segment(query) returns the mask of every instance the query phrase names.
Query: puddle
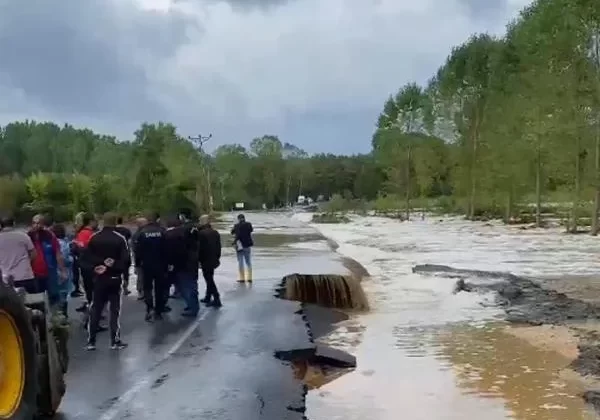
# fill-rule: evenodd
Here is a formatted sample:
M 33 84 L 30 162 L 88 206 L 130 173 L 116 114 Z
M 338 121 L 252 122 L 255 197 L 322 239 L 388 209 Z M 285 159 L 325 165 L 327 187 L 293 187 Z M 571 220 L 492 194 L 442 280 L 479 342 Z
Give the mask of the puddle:
M 354 369 L 347 369 L 321 366 L 304 361 L 291 362 L 295 378 L 307 386 L 308 390 L 318 389 L 327 384 L 338 379 L 344 375 L 352 371 Z

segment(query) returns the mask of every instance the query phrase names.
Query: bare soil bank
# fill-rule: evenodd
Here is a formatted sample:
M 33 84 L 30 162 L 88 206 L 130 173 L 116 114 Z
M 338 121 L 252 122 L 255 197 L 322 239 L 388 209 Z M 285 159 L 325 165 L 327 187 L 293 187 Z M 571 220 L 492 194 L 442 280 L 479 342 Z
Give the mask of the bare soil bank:
M 553 350 L 571 361 L 563 374 L 574 378 L 578 376 L 583 380 L 588 390 L 581 396 L 600 412 L 600 277 L 591 276 L 581 277 L 566 277 L 547 279 L 533 279 L 517 276 L 507 273 L 460 269 L 441 265 L 428 265 L 416 265 L 412 272 L 424 274 L 445 276 L 456 280 L 455 292 L 486 292 L 491 290 L 497 292 L 498 304 L 505 309 L 506 319 L 511 325 L 507 330 L 510 334 L 526 340 L 535 346 L 547 350 Z M 468 279 L 474 277 L 498 280 L 484 285 L 469 283 Z

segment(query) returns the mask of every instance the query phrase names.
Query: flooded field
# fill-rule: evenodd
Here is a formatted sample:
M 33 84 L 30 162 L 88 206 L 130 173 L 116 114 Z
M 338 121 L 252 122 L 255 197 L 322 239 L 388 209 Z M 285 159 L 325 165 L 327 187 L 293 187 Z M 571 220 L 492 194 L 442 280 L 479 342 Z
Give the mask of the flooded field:
M 457 219 L 436 219 L 406 223 L 380 218 L 355 218 L 350 224 L 313 226 L 339 245 L 338 252 L 363 264 L 372 277 L 363 283 L 372 308 L 369 314 L 351 318 L 323 341 L 356 355 L 358 362 L 358 370 L 309 393 L 307 416 L 312 420 L 338 419 L 353 420 L 371 419 L 380 420 L 480 419 L 567 420 L 600 418 L 588 409 L 581 398 L 582 384 L 560 373 L 571 361 L 558 352 L 541 350 L 506 332 L 502 322 L 503 312 L 494 305 L 494 295 L 471 293 L 453 294 L 454 281 L 448 278 L 413 274 L 412 267 L 418 264 L 442 264 L 460 268 L 494 271 L 506 271 L 548 280 L 569 276 L 589 276 L 600 273 L 600 241 L 593 237 L 565 235 L 558 231 L 525 231 L 492 224 L 472 223 Z M 328 244 L 322 240 L 297 243 L 294 247 L 322 248 Z M 299 214 L 293 217 L 305 222 L 311 215 Z M 469 279 L 476 282 L 484 279 Z

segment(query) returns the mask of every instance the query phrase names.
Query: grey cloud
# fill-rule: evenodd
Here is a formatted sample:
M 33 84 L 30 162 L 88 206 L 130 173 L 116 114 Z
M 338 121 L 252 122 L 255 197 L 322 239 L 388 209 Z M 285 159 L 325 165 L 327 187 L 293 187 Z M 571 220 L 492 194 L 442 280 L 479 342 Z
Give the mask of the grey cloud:
M 507 10 L 509 9 L 508 0 L 459 0 L 459 3 L 467 10 L 469 17 L 476 19 L 492 19 L 498 16 L 504 16 Z
M 58 2 L 39 0 L 27 0 L 21 1 L 5 0 L 0 3 L 0 80 L 7 80 L 11 87 L 19 89 L 28 97 L 58 114 L 106 116 L 117 115 L 125 111 L 132 117 L 145 118 L 144 114 L 160 114 L 160 106 L 146 94 L 147 80 L 144 66 L 150 64 L 136 59 L 136 52 L 142 50 L 149 57 L 166 59 L 178 44 L 185 41 L 185 28 L 189 23 L 183 17 L 173 14 L 158 14 L 129 7 L 125 24 L 120 22 L 112 3 L 107 0 L 62 0 Z M 145 104 L 147 108 L 134 108 L 131 104 Z
M 179 4 L 169 9 L 151 10 L 152 5 L 163 7 L 161 2 L 146 0 L 0 0 L 0 124 L 16 118 L 43 118 L 83 125 L 127 139 L 141 121 L 169 120 L 175 122 L 184 135 L 212 131 L 215 135 L 213 145 L 234 141 L 243 143 L 266 132 L 280 132 L 283 139 L 312 151 L 325 150 L 351 152 L 367 150 L 378 110 L 387 95 L 409 80 L 424 81 L 443 60 L 452 43 L 460 42 L 469 32 L 501 28 L 509 13 L 507 3 L 514 0 L 436 0 L 411 10 L 417 0 L 378 0 L 387 13 L 368 14 L 375 1 L 348 0 L 342 3 L 347 12 L 341 20 L 337 8 L 306 0 L 170 0 Z M 414 13 L 420 26 L 431 23 L 433 30 L 424 30 L 417 43 L 411 40 L 411 21 L 403 21 L 408 13 Z M 450 18 L 430 10 L 432 4 L 446 7 Z M 362 24 L 362 13 L 367 15 L 363 27 L 353 30 L 353 18 Z M 233 13 L 225 7 L 203 7 L 219 3 L 232 5 Z M 292 14 L 278 8 L 294 6 Z M 244 13 L 256 9 L 265 13 Z
M 294 1 L 303 1 L 301 0 L 197 0 L 203 2 L 201 1 L 212 3 L 226 3 L 230 5 L 234 10 L 246 11 L 259 9 L 266 10 L 273 8 L 273 7 L 282 6 Z M 189 0 L 176 0 L 176 2 L 184 3 Z

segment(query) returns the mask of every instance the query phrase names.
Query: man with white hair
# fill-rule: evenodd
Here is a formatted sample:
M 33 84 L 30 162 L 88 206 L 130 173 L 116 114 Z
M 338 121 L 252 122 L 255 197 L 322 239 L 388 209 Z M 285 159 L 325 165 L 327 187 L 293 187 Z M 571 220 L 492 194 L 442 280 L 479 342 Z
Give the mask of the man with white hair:
M 220 308 L 222 305 L 217 287 L 214 278 L 215 269 L 219 267 L 221 254 L 221 240 L 219 232 L 211 227 L 210 220 L 208 215 L 202 215 L 199 220 L 199 260 L 203 276 L 206 283 L 206 292 L 205 296 L 201 301 L 208 306 L 216 308 Z

